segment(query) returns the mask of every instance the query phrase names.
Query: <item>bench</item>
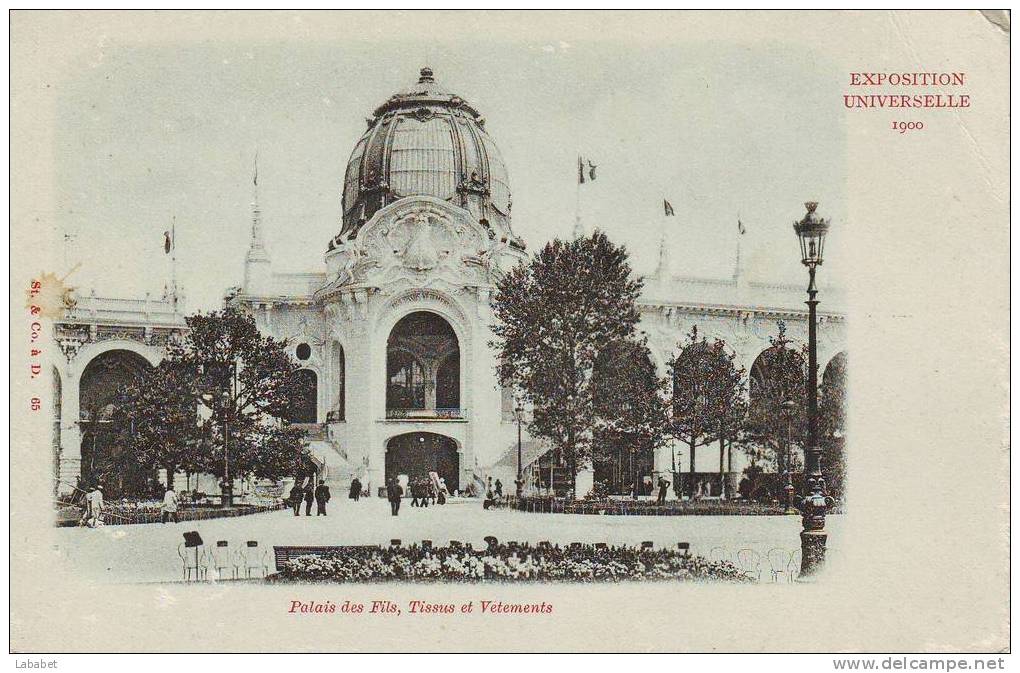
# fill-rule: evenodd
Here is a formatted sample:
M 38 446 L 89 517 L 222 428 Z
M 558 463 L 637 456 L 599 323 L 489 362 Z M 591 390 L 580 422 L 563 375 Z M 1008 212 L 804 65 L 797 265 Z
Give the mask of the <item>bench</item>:
M 274 546 L 275 567 L 278 572 L 282 570 L 285 564 L 292 559 L 304 556 L 324 556 L 330 554 L 344 554 L 345 552 L 375 550 L 381 549 L 378 545 L 348 545 L 346 546 Z

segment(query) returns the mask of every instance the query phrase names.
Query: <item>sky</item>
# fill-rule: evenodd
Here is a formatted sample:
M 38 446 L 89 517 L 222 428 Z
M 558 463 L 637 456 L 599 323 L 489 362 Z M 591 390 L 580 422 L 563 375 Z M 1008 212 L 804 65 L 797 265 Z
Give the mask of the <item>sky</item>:
M 216 308 L 228 287 L 242 284 L 244 258 L 250 235 L 253 157 L 259 155 L 259 197 L 267 246 L 276 272 L 321 271 L 327 242 L 339 231 L 341 186 L 346 162 L 374 107 L 416 80 L 421 66 L 431 66 L 439 82 L 479 108 L 507 164 L 513 193 L 513 227 L 533 251 L 552 238 L 572 234 L 577 200 L 576 165 L 578 153 L 598 164 L 598 180 L 582 187 L 582 220 L 629 248 L 636 273 L 652 273 L 664 231 L 675 275 L 720 278 L 732 276 L 740 218 L 748 230 L 741 242 L 743 264 L 753 280 L 797 283 L 806 280 L 791 223 L 804 214 L 803 201 L 820 201 L 819 213 L 834 220 L 823 281 L 840 283 L 839 226 L 846 213 L 845 127 L 840 107 L 841 74 L 806 43 L 680 41 L 650 45 L 639 40 L 492 40 L 469 30 L 455 38 L 387 40 L 384 34 L 319 40 L 193 40 L 131 41 L 128 36 L 108 36 L 94 57 L 84 58 L 59 81 L 55 156 L 56 236 L 64 242 L 61 258 L 79 292 L 121 297 L 160 296 L 171 275 L 170 264 L 162 249 L 163 233 L 176 218 L 178 281 L 190 311 Z M 663 218 L 663 198 L 675 206 L 675 218 Z

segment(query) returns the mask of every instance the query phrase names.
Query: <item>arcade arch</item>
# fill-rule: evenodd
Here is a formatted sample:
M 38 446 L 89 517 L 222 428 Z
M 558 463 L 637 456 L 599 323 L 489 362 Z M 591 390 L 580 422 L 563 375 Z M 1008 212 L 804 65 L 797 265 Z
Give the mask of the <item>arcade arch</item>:
M 449 322 L 439 314 L 429 311 L 415 311 L 401 318 L 390 331 L 387 342 L 386 361 L 386 409 L 388 417 L 417 416 L 433 416 L 461 412 L 461 351 L 457 336 Z

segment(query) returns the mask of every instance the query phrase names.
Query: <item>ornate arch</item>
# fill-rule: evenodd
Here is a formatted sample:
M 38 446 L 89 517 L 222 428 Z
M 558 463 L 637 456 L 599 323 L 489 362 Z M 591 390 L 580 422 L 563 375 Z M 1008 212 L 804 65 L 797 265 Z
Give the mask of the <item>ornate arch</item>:
M 450 388 L 456 391 L 456 400 L 451 399 L 446 406 L 451 408 L 464 409 L 468 388 L 465 372 L 469 361 L 469 342 L 467 336 L 470 332 L 463 326 L 458 325 L 452 318 L 449 311 L 440 311 L 427 304 L 423 306 L 417 301 L 405 304 L 409 310 L 396 310 L 377 332 L 379 344 L 385 343 L 383 363 L 387 385 L 386 396 L 386 409 L 389 414 L 391 401 L 389 383 L 390 354 L 395 352 L 404 354 L 422 370 L 422 382 L 425 399 L 425 409 L 440 409 L 438 399 L 430 400 L 433 394 L 438 394 L 438 375 L 444 364 L 450 366 L 452 353 L 456 353 L 457 378 L 456 386 Z M 442 346 L 425 341 L 419 344 L 416 338 L 405 333 L 404 338 L 410 340 L 412 346 L 418 345 L 426 350 L 419 352 L 404 345 L 392 343 L 395 332 L 404 322 L 416 314 L 425 314 L 439 320 L 436 327 L 450 336 L 453 341 Z M 416 401 L 410 408 L 418 409 Z M 422 358 L 427 352 L 427 358 Z
M 142 357 L 153 367 L 158 366 L 165 356 L 165 352 L 163 348 L 146 345 L 138 342 L 125 339 L 110 339 L 87 344 L 80 349 L 73 360 L 74 370 L 76 377 L 80 377 L 90 363 L 99 356 L 110 351 L 119 350 L 132 352 Z
M 421 429 L 395 428 L 388 432 L 384 433 L 382 443 L 384 452 L 386 447 L 391 440 L 399 436 L 410 434 L 419 434 L 424 433 L 438 435 L 450 440 L 455 444 L 458 453 L 463 453 L 464 449 L 464 441 L 454 433 L 450 432 L 443 426 L 439 424 L 432 424 L 426 429 Z

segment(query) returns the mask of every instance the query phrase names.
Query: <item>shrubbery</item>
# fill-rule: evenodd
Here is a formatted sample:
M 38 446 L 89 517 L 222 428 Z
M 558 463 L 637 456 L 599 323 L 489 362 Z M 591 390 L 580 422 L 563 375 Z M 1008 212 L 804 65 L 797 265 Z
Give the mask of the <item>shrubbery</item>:
M 729 562 L 711 562 L 702 557 L 683 554 L 675 550 L 581 545 L 539 547 L 495 544 L 484 550 L 472 550 L 470 546 L 437 548 L 419 546 L 365 549 L 342 549 L 324 556 L 305 556 L 288 561 L 280 573 L 270 576 L 270 580 L 338 582 L 401 581 L 577 581 L 582 582 L 638 580 L 710 581 L 748 582 L 753 580 Z
M 527 512 L 604 515 L 647 515 L 651 516 L 694 515 L 782 515 L 785 507 L 777 503 L 760 503 L 741 500 L 705 500 L 683 501 L 672 500 L 660 505 L 654 500 L 603 499 L 568 500 L 546 496 L 530 496 L 521 498 L 508 497 L 495 504 L 495 508 L 514 509 Z

